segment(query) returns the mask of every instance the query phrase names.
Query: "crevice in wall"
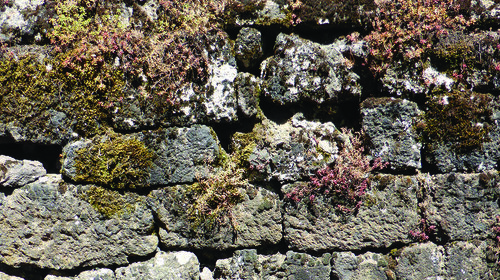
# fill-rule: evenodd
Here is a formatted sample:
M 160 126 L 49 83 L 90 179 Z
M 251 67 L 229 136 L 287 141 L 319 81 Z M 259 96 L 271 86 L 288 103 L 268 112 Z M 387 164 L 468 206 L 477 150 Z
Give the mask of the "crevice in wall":
M 210 124 L 210 126 L 216 133 L 221 146 L 226 152 L 231 153 L 231 140 L 235 132 L 247 133 L 252 131 L 255 124 L 255 120 L 239 116 L 240 121 L 236 123 L 220 123 Z
M 26 142 L 20 142 L 18 143 L 4 143 L 0 144 L 0 155 L 8 156 L 14 158 L 18 160 L 33 160 L 41 162 L 48 173 L 60 173 L 61 164 L 60 161 L 60 156 L 62 152 L 62 147 L 58 145 L 41 144 Z
M 33 266 L 27 265 L 22 265 L 18 267 L 13 267 L 0 263 L 0 271 L 10 276 L 14 276 L 17 277 L 24 278 L 24 280 L 42 280 L 49 274 L 49 270 L 45 269 L 41 269 Z

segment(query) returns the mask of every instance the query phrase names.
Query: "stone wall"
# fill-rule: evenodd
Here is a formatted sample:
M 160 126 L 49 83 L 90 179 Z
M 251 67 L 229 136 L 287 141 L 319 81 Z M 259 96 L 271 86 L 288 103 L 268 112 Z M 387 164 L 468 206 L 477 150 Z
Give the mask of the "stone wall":
M 0 3 L 1 80 L 0 153 L 0 279 L 340 279 L 500 279 L 500 99 L 500 8 L 496 1 L 393 1 L 290 1 L 179 1 L 11 0 Z M 428 11 L 443 12 L 440 18 L 432 18 Z M 376 56 L 383 41 L 386 54 Z M 414 28 L 416 18 L 426 25 Z M 400 30 L 388 28 L 398 22 Z

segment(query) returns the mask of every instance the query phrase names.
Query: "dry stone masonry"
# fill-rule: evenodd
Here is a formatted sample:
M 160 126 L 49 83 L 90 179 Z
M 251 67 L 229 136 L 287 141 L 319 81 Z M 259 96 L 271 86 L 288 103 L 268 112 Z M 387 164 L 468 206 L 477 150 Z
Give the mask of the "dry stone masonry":
M 435 279 L 500 279 L 500 28 L 500 4 L 495 1 L 266 0 L 178 1 L 139 0 L 115 1 L 75 0 L 0 0 L 0 279 L 7 280 L 257 279 L 410 280 Z

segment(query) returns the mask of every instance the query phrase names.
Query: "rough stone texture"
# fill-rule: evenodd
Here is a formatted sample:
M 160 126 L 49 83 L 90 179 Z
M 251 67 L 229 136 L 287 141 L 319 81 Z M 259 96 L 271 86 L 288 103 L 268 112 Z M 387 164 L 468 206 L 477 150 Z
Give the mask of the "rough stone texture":
M 398 259 L 398 263 L 395 270 L 398 279 L 407 280 L 434 279 L 446 279 L 445 263 L 446 259 L 444 248 L 433 243 L 424 243 L 420 244 L 416 244 L 413 246 L 407 247 L 403 249 Z
M 0 280 L 24 280 L 24 278 L 17 277 L 15 276 L 11 276 L 2 272 L 0 272 Z
M 135 138 L 143 142 L 148 149 L 153 153 L 153 163 L 149 170 L 149 175 L 148 182 L 152 185 L 161 185 L 179 183 L 189 183 L 194 181 L 197 175 L 203 177 L 207 170 L 207 163 L 213 162 L 220 156 L 221 150 L 216 136 L 211 128 L 201 125 L 195 125 L 191 127 L 160 129 L 152 131 L 146 131 L 125 136 Z M 75 158 L 78 150 L 94 144 L 88 140 L 80 140 L 71 143 L 64 147 L 63 151 L 62 172 L 63 175 L 73 180 L 77 174 Z
M 36 161 L 26 160 L 17 160 L 13 158 L 6 156 L 0 155 L 0 186 L 5 187 L 20 187 L 32 182 L 45 175 L 46 171 L 41 163 Z
M 250 118 L 256 117 L 260 111 L 259 104 L 259 99 L 261 90 L 260 86 L 261 80 L 249 73 L 244 73 L 240 72 L 236 78 L 234 83 L 235 89 L 237 93 L 238 107 L 239 110 L 245 117 Z
M 119 130 L 132 131 L 154 127 L 161 125 L 165 127 L 174 126 L 188 126 L 193 124 L 237 121 L 237 98 L 233 83 L 238 73 L 237 69 L 236 60 L 232 52 L 232 48 L 225 35 L 209 39 L 207 53 L 209 63 L 208 68 L 208 79 L 206 84 L 200 85 L 193 83 L 179 89 L 176 95 L 176 105 L 168 107 L 168 102 L 160 96 L 151 96 L 147 99 L 137 90 L 127 89 L 126 96 L 120 104 L 116 104 L 112 113 L 113 126 Z
M 0 27 L 1 25 L 0 41 L 4 42 L 9 41 L 16 37 L 29 36 L 33 36 L 34 28 L 38 19 L 41 15 L 35 12 L 44 4 L 44 0 L 9 0 L 2 4 L 2 8 L 0 12 Z
M 262 35 L 257 29 L 253 28 L 245 27 L 240 30 L 235 41 L 235 46 L 234 46 L 236 57 L 243 65 L 246 69 L 247 68 L 253 67 L 258 64 L 259 60 L 262 58 L 263 54 Z
M 446 248 L 447 259 L 446 268 L 448 279 L 495 279 L 491 273 L 486 260 L 486 246 L 485 242 L 476 242 L 458 242 L 452 243 L 448 246 Z
M 404 171 L 414 170 L 421 168 L 421 155 L 420 151 L 422 146 L 417 140 L 418 135 L 413 127 L 415 120 L 421 113 L 416 103 L 406 100 L 390 98 L 370 98 L 361 103 L 362 127 L 372 144 L 371 153 L 374 157 L 379 157 L 385 162 L 389 162 L 391 170 Z
M 419 78 L 422 74 L 423 69 L 421 65 L 417 64 L 416 63 L 415 67 L 409 68 L 405 68 L 397 66 L 393 66 L 387 69 L 383 76 L 380 80 L 382 84 L 382 90 L 392 96 L 396 96 L 411 97 L 417 95 L 421 95 L 425 93 L 427 89 L 426 87 Z
M 224 222 L 210 231 L 201 227 L 195 228 L 191 225 L 187 215 L 189 197 L 184 186 L 175 186 L 153 191 L 150 196 L 150 204 L 161 223 L 159 234 L 161 244 L 166 248 L 192 248 L 199 249 L 206 248 L 221 249 L 248 247 L 270 244 L 278 244 L 282 238 L 282 225 L 281 204 L 277 194 L 271 192 L 261 188 L 250 186 L 244 191 L 245 200 L 236 205 L 232 211 L 232 219 Z M 232 222 L 238 226 L 233 228 Z
M 132 280 L 139 279 L 162 280 L 199 280 L 200 268 L 198 259 L 193 253 L 184 251 L 172 252 L 166 252 L 158 251 L 155 256 L 155 257 L 147 261 L 134 263 L 127 267 L 115 269 L 116 280 Z
M 420 222 L 420 217 L 417 212 L 417 197 L 418 183 L 420 179 L 418 176 L 407 176 L 377 175 L 372 181 L 372 186 L 358 212 L 350 215 L 341 213 L 326 199 L 318 196 L 311 205 L 301 202 L 295 205 L 290 203 L 285 205 L 284 220 L 284 237 L 292 249 L 305 250 L 359 250 L 365 248 L 386 248 L 395 243 L 407 243 L 412 242 L 408 235 L 410 230 L 415 230 Z M 296 186 L 284 186 L 284 193 Z
M 439 173 L 460 172 L 481 172 L 493 169 L 498 169 L 500 160 L 500 149 L 497 148 L 500 146 L 500 100 L 496 96 L 489 105 L 492 111 L 490 119 L 480 125 L 485 125 L 489 126 L 490 130 L 487 136 L 481 146 L 470 151 L 462 152 L 457 151 L 451 143 L 433 143 L 433 149 L 428 151 L 423 158 Z
M 271 255 L 259 255 L 255 249 L 239 250 L 234 253 L 232 258 L 217 260 L 216 267 L 214 273 L 215 279 L 222 279 L 226 280 L 233 279 L 268 279 L 272 280 L 277 279 L 330 279 L 331 267 L 330 263 L 332 254 L 326 253 L 319 257 L 315 257 L 304 253 L 300 253 L 289 251 L 284 255 L 279 253 Z
M 424 213 L 429 224 L 437 226 L 439 233 L 452 241 L 478 239 L 487 239 L 491 231 L 491 226 L 495 223 L 497 215 L 500 215 L 500 209 L 498 204 L 498 200 L 500 196 L 499 184 L 500 180 L 496 170 L 479 174 L 449 174 L 432 176 L 431 180 L 426 183 L 428 195 L 425 202 Z
M 282 279 L 286 273 L 283 270 L 286 257 L 285 255 L 279 253 L 271 255 L 262 255 L 257 253 L 257 250 L 253 249 L 246 249 L 244 250 L 239 250 L 234 252 L 231 258 L 217 260 L 214 272 L 215 279 L 225 280 L 234 279 L 271 279 L 269 280 Z
M 0 205 L 0 262 L 13 267 L 19 267 L 23 265 L 32 265 L 40 268 L 61 269 L 71 269 L 79 267 L 94 266 L 120 265 L 127 264 L 129 256 L 144 256 L 154 252 L 158 243 L 158 238 L 151 234 L 153 229 L 153 217 L 151 211 L 146 208 L 144 201 L 134 194 L 125 194 L 122 199 L 131 205 L 121 214 L 117 214 L 111 218 L 106 218 L 89 204 L 80 198 L 81 192 L 85 190 L 84 186 L 78 187 L 63 183 L 59 175 L 47 175 L 37 181 L 16 190 L 10 195 L 4 198 Z
M 370 252 L 357 256 L 351 252 L 341 252 L 334 255 L 332 263 L 332 273 L 339 280 L 354 280 L 358 279 L 369 280 L 384 280 L 388 279 L 384 270 L 387 265 L 384 260 L 386 258 L 380 254 L 375 254 Z
M 116 280 L 115 274 L 112 269 L 103 268 L 101 269 L 96 269 L 82 272 L 76 276 L 72 277 L 64 276 L 48 275 L 43 279 L 46 280 Z
M 497 1 L 487 0 L 471 0 L 470 3 L 472 14 L 475 18 L 482 22 L 486 25 L 494 25 L 499 23 L 500 13 L 500 5 Z
M 337 142 L 341 134 L 331 122 L 323 123 L 305 120 L 302 114 L 297 114 L 286 123 L 279 125 L 267 119 L 262 120 L 262 124 L 256 125 L 251 133 L 244 134 L 240 133 L 235 134 L 232 141 L 234 149 L 240 153 L 252 173 L 252 179 L 256 181 L 262 180 L 267 181 L 271 179 L 276 179 L 280 182 L 288 182 L 310 177 L 318 168 L 323 167 L 333 162 L 338 153 Z
M 273 0 L 254 1 L 238 0 L 228 7 L 229 15 L 226 20 L 227 24 L 237 26 L 250 26 L 261 25 L 266 26 L 276 24 L 284 25 L 286 26 L 290 25 L 290 14 L 289 7 L 285 1 Z
M 351 71 L 348 60 L 343 56 L 341 51 L 345 48 L 345 41 L 339 40 L 329 45 L 322 45 L 300 38 L 296 35 L 287 35 L 282 33 L 277 36 L 275 47 L 275 55 L 268 58 L 261 63 L 261 77 L 263 81 L 263 94 L 274 102 L 283 105 L 295 104 L 299 102 L 310 101 L 317 103 L 322 103 L 326 101 L 335 102 L 343 100 L 357 100 L 361 94 L 361 88 L 358 75 Z

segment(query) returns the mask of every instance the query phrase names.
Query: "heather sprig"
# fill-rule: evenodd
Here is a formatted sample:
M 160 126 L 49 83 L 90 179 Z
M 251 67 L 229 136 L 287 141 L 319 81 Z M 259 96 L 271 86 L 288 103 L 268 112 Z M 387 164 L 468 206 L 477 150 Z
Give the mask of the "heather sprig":
M 376 16 L 372 22 L 373 27 L 373 31 L 365 37 L 370 46 L 370 53 L 368 61 L 369 66 L 375 74 L 382 74 L 396 61 L 409 62 L 422 60 L 440 37 L 448 34 L 449 30 L 463 30 L 472 25 L 475 21 L 471 19 L 467 19 L 460 13 L 460 6 L 453 0 L 399 0 L 395 1 L 386 1 L 380 5 Z
M 381 169 L 387 166 L 379 158 L 372 160 L 364 153 L 364 150 L 361 133 L 355 133 L 346 129 L 341 129 L 346 138 L 342 148 L 333 166 L 328 166 L 317 171 L 316 175 L 311 177 L 308 184 L 300 188 L 296 188 L 285 196 L 292 201 L 298 202 L 306 198 L 312 203 L 319 195 L 328 197 L 336 208 L 344 213 L 354 212 L 359 209 L 363 202 L 363 199 L 369 186 L 369 180 L 368 176 L 371 171 Z

